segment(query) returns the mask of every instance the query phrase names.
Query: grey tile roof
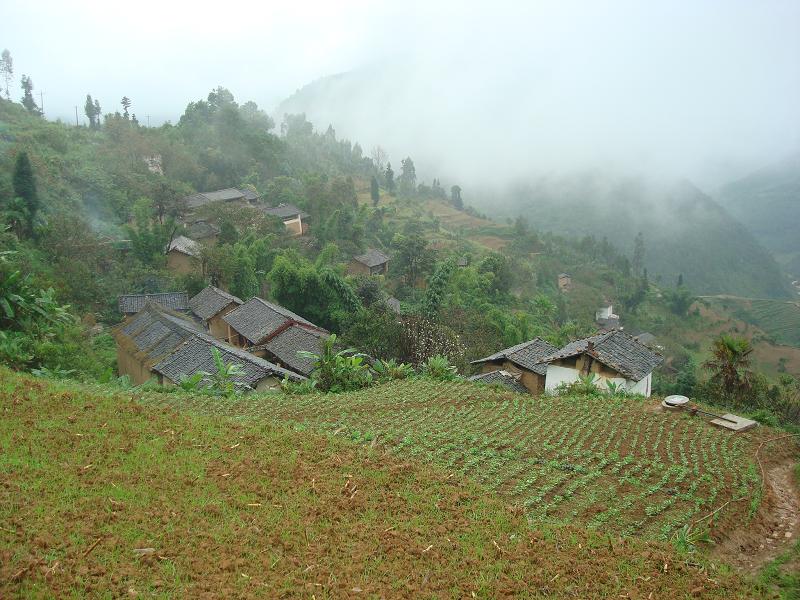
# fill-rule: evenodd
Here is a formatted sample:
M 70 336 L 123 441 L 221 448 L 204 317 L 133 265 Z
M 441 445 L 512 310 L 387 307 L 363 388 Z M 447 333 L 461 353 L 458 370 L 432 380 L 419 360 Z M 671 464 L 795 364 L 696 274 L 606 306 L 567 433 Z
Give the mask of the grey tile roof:
M 167 250 L 169 252 L 173 250 L 194 257 L 199 257 L 201 252 L 201 247 L 196 241 L 182 235 L 180 235 L 172 239 Z
M 297 381 L 305 378 L 299 375 L 247 352 L 233 347 L 204 334 L 197 334 L 186 340 L 154 365 L 152 370 L 164 376 L 173 382 L 178 383 L 185 377 L 190 377 L 199 372 L 215 373 L 216 369 L 212 349 L 217 348 L 225 364 L 237 364 L 241 366 L 243 373 L 233 379 L 237 383 L 254 389 L 259 382 L 268 377 L 287 378 Z
M 298 351 L 307 351 L 318 355 L 322 350 L 324 341 L 327 337 L 327 333 L 298 325 L 292 325 L 276 335 L 263 344 L 251 350 L 263 349 L 267 351 L 273 359 L 290 369 L 305 376 L 309 376 L 313 369 L 314 359 L 298 356 Z
M 587 354 L 603 364 L 617 371 L 628 379 L 635 381 L 641 380 L 663 361 L 663 357 L 621 330 L 613 330 L 572 342 L 544 359 L 549 362 L 581 354 Z
M 258 344 L 281 327 L 293 321 L 320 329 L 310 322 L 296 314 L 278 305 L 266 301 L 257 297 L 255 297 L 223 316 L 223 320 L 227 323 L 237 332 L 253 344 Z
M 148 303 L 137 313 L 125 322 L 115 327 L 112 331 L 117 343 L 144 362 L 151 364 L 193 336 L 202 333 L 203 329 L 196 323 L 187 317 L 168 310 L 156 304 Z
M 187 230 L 190 238 L 197 240 L 204 239 L 218 235 L 220 232 L 220 228 L 207 220 L 198 220 L 187 225 Z
M 522 393 L 529 393 L 526 387 L 515 377 L 510 373 L 504 370 L 497 370 L 477 375 L 470 377 L 469 380 L 486 384 L 497 384 L 502 385 L 515 392 Z
M 268 208 L 264 208 L 263 212 L 268 215 L 275 216 L 284 220 L 299 216 L 302 218 L 308 218 L 309 215 L 296 206 L 291 204 L 286 204 L 282 203 L 274 207 Z
M 189 306 L 194 313 L 203 321 L 207 321 L 217 314 L 231 303 L 242 305 L 242 300 L 214 286 L 207 286 L 196 295 L 189 299 Z
M 488 362 L 507 360 L 529 371 L 542 375 L 546 375 L 547 364 L 543 362 L 546 357 L 558 350 L 555 346 L 538 337 L 533 339 L 505 349 L 484 358 L 473 361 L 471 364 L 478 364 Z
M 128 294 L 119 296 L 118 301 L 118 306 L 121 313 L 128 314 L 133 314 L 138 312 L 149 302 L 154 303 L 174 311 L 183 311 L 188 309 L 189 305 L 189 300 L 187 292 L 182 291 L 180 292 L 154 293 L 148 294 Z
M 379 250 L 375 249 L 369 249 L 365 254 L 354 256 L 353 260 L 365 265 L 370 268 L 381 265 L 389 261 L 390 257 Z
M 232 188 L 227 188 L 221 190 L 199 193 L 188 196 L 185 200 L 188 208 L 197 208 L 213 202 L 228 201 L 233 201 L 241 199 L 251 202 L 256 200 L 260 197 L 251 190 Z

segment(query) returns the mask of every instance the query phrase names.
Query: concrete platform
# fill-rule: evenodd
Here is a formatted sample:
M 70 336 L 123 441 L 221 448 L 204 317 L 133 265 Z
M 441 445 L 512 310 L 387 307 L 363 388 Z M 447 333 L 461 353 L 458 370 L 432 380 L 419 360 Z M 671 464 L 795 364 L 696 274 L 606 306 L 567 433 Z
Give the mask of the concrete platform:
M 736 432 L 742 432 L 756 427 L 758 423 L 755 421 L 731 414 L 723 415 L 724 419 L 719 419 L 719 418 L 711 420 L 712 425 L 730 430 Z

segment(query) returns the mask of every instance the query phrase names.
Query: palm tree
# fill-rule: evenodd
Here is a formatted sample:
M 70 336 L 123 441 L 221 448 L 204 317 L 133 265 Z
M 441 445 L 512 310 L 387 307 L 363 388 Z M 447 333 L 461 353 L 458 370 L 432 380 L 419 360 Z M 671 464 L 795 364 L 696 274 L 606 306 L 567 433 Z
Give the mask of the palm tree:
M 750 390 L 753 374 L 750 368 L 751 364 L 750 355 L 753 349 L 748 339 L 722 335 L 713 342 L 712 349 L 713 358 L 703 363 L 703 367 L 712 372 L 711 379 L 720 385 L 725 394 L 729 396 Z

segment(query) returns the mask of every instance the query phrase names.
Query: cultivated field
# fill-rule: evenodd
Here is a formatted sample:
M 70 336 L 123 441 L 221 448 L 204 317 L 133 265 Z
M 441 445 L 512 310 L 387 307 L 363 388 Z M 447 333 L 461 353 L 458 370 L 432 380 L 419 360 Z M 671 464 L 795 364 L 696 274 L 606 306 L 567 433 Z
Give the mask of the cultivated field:
M 526 481 L 514 457 L 527 453 L 509 435 L 535 423 L 536 410 L 523 409 L 519 399 L 499 396 L 464 385 L 443 387 L 446 394 L 462 394 L 462 400 L 439 400 L 434 385 L 394 385 L 346 398 L 251 398 L 237 403 L 133 392 L 137 399 L 168 408 L 140 405 L 130 394 L 96 386 L 46 382 L 0 369 L 0 598 L 399 598 L 750 598 L 763 596 L 767 590 L 698 555 L 681 556 L 668 544 L 610 536 L 576 527 L 529 527 L 521 511 L 452 472 L 477 474 L 484 467 L 487 481 Z M 600 465 L 590 454 L 581 458 L 570 451 L 551 465 L 528 463 L 531 471 L 585 482 Z M 302 417 L 307 424 L 337 429 L 349 422 L 351 437 L 366 442 L 374 431 L 397 452 L 276 425 L 274 421 Z M 699 472 L 709 475 L 719 501 L 732 490 L 708 468 L 706 453 L 744 452 L 716 437 L 715 445 L 697 444 Z M 238 419 L 171 410 L 186 403 L 206 411 L 267 417 Z M 677 438 L 656 426 L 646 446 L 658 439 L 679 458 Z M 431 468 L 408 458 L 429 453 L 451 470 Z M 587 486 L 605 496 L 599 485 L 621 477 L 622 470 L 611 476 L 602 475 Z M 506 407 L 511 420 L 487 419 L 489 409 Z M 562 445 L 555 421 L 551 434 L 537 437 Z M 558 506 L 579 506 L 582 489 Z M 368 429 L 368 403 L 375 403 L 376 417 Z M 534 480 L 531 488 L 542 494 L 544 484 Z M 559 449 L 548 447 L 546 456 L 559 457 Z M 456 434 L 444 434 L 448 417 Z M 432 398 L 429 411 L 419 401 Z
M 197 398 L 190 401 L 196 411 L 292 422 L 299 428 L 333 432 L 361 443 L 379 444 L 401 458 L 415 458 L 436 464 L 455 478 L 474 480 L 520 507 L 534 523 L 578 523 L 620 534 L 637 534 L 652 539 L 669 539 L 676 531 L 726 505 L 710 519 L 712 535 L 723 537 L 726 530 L 745 523 L 760 505 L 760 482 L 753 452 L 764 431 L 735 435 L 712 427 L 702 419 L 658 411 L 654 401 L 599 398 L 532 398 L 461 382 L 446 384 L 428 381 L 398 382 L 343 396 L 287 396 L 277 394 L 247 397 L 228 404 L 217 399 Z M 186 405 L 186 400 L 165 395 L 154 400 L 159 404 Z

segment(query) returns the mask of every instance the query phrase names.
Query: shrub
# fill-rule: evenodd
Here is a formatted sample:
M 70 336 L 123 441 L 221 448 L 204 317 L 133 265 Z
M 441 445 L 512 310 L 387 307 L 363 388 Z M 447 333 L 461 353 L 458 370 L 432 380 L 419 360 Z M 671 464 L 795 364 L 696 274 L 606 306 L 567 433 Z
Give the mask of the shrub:
M 389 359 L 384 361 L 376 361 L 372 368 L 377 374 L 379 379 L 383 381 L 405 379 L 413 376 L 415 372 L 412 366 L 406 363 L 399 363 L 394 359 Z
M 451 381 L 457 378 L 456 368 L 452 366 L 446 356 L 436 355 L 429 358 L 424 364 L 422 368 L 422 374 L 426 377 L 440 381 Z
M 364 355 L 356 353 L 355 349 L 347 349 L 336 351 L 336 335 L 332 334 L 324 341 L 321 354 L 316 354 L 305 351 L 298 351 L 299 356 L 314 359 L 314 367 L 311 376 L 319 390 L 327 392 L 340 392 L 357 390 L 370 385 L 372 381 L 372 375 L 368 366 L 364 361 Z

